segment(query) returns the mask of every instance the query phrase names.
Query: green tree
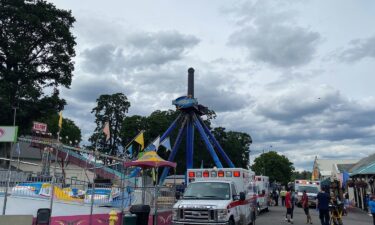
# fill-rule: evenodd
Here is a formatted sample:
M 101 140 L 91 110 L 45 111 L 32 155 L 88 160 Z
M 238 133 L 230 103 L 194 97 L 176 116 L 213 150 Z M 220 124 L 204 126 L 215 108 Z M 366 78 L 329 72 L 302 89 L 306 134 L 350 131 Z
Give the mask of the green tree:
M 271 182 L 277 181 L 275 182 L 280 182 L 284 185 L 291 181 L 292 172 L 294 171 L 293 163 L 289 161 L 289 159 L 283 155 L 279 155 L 276 151 L 270 151 L 262 154 L 254 160 L 254 164 L 250 168 L 258 175 L 264 175 L 268 176 Z
M 237 167 L 248 168 L 249 162 L 249 150 L 252 140 L 249 134 L 240 132 L 230 131 L 226 132 L 224 127 L 213 128 L 213 133 L 215 137 L 219 142 L 222 147 L 226 152 L 228 156 L 235 165 Z M 224 162 L 224 160 L 221 161 Z
M 70 11 L 58 9 L 52 4 L 45 1 L 17 0 L 0 0 L 0 103 L 2 107 L 0 114 L 0 124 L 11 124 L 13 120 L 13 112 L 12 107 L 19 107 L 18 111 L 20 112 L 17 117 L 22 129 L 30 128 L 31 121 L 44 115 L 51 112 L 42 106 L 48 105 L 59 111 L 63 108 L 65 101 L 59 99 L 57 90 L 54 91 L 51 97 L 45 95 L 44 91 L 46 87 L 57 87 L 60 85 L 69 88 L 72 78 L 73 64 L 72 59 L 75 55 L 74 47 L 76 44 L 71 31 L 72 26 L 75 20 Z
M 299 179 L 306 180 L 311 180 L 312 174 L 312 172 L 304 170 L 304 171 L 301 172 L 297 171 L 293 171 L 291 179 L 291 181 L 294 181 Z
M 155 110 L 149 117 L 144 117 L 137 115 L 125 118 L 122 125 L 121 135 L 123 147 L 130 143 L 130 142 L 139 132 L 143 130 L 145 131 L 144 138 L 145 144 L 146 146 L 151 143 L 154 139 L 163 134 L 170 125 L 178 116 L 179 112 L 171 110 L 165 111 Z M 135 145 L 134 151 L 140 151 L 139 146 Z M 170 136 L 175 137 L 178 131 L 174 131 Z M 161 146 L 160 147 L 162 149 L 160 152 L 162 155 L 164 152 Z
M 158 136 L 163 134 L 180 113 L 180 111 L 174 110 L 163 111 L 157 110 L 147 117 L 135 115 L 124 119 L 121 135 L 124 146 L 131 141 L 138 132 L 145 129 L 145 141 L 146 145 L 150 143 Z M 248 134 L 231 131 L 226 132 L 224 128 L 215 128 L 212 132 L 224 149 L 229 157 L 236 166 L 246 168 L 248 164 L 248 151 L 251 140 L 250 136 Z M 204 167 L 213 167 L 214 163 L 198 131 L 195 128 L 194 137 L 194 168 L 200 167 L 202 162 L 203 162 Z M 186 171 L 186 151 L 185 153 L 186 145 L 185 138 L 183 138 L 174 161 L 178 163 L 177 172 L 181 174 Z M 163 147 L 160 147 L 158 153 L 163 159 L 168 159 L 170 152 Z M 170 136 L 172 146 L 174 143 L 181 124 L 181 123 L 171 132 Z M 211 116 L 207 117 L 209 118 L 203 122 L 211 129 L 211 118 L 214 118 L 215 113 L 211 110 Z M 222 164 L 226 166 L 225 161 L 221 159 Z
M 62 123 L 62 127 L 60 133 L 60 138 L 62 143 L 75 146 L 79 144 L 80 143 L 82 139 L 81 132 L 80 128 L 71 120 L 63 117 Z M 50 115 L 46 118 L 41 118 L 40 121 L 46 123 L 48 127 L 48 131 L 52 134 L 54 138 L 57 138 L 57 134 L 59 130 L 58 123 L 59 116 L 56 112 L 55 114 Z
M 90 138 L 91 146 L 93 148 L 97 147 L 99 151 L 113 155 L 117 155 L 119 147 L 122 147 L 122 139 L 120 135 L 120 132 L 122 128 L 123 122 L 130 106 L 130 103 L 127 98 L 123 93 L 116 93 L 111 95 L 101 95 L 96 101 L 97 105 L 92 111 L 96 117 L 95 121 L 97 126 L 93 134 Z M 106 122 L 110 123 L 109 124 L 110 136 L 109 141 L 106 141 L 106 138 L 103 132 L 103 129 Z

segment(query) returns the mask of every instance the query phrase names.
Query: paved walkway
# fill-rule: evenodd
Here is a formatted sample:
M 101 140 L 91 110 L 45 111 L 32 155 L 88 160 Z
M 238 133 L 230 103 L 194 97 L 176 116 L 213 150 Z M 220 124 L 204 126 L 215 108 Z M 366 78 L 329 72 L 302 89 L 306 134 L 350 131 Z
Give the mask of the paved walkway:
M 270 211 L 263 213 L 257 218 L 256 223 L 258 225 L 266 225 L 270 224 L 274 225 L 279 224 L 289 224 L 284 220 L 286 211 L 285 207 L 277 206 L 275 207 L 269 207 Z M 348 216 L 343 216 L 343 221 L 344 225 L 372 225 L 372 217 L 362 211 L 358 209 L 349 209 Z M 306 217 L 304 213 L 302 208 L 295 207 L 294 212 L 294 224 L 306 224 Z M 314 209 L 310 209 L 310 213 L 312 217 L 313 224 L 320 225 L 320 221 L 319 219 L 318 212 Z

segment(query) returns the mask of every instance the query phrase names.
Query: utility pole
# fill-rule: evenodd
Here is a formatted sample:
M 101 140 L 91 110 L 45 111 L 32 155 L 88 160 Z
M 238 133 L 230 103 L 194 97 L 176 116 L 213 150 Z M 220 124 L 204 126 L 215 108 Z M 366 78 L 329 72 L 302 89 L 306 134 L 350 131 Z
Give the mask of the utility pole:
M 9 185 L 11 180 L 11 171 L 12 153 L 14 151 L 12 151 L 14 143 L 13 141 L 11 144 L 10 153 L 10 157 L 8 169 L 8 173 L 7 171 L 8 177 L 5 191 L 3 205 L 2 215 L 5 215 L 6 211 L 7 198 L 8 194 Z M 17 107 L 15 106 L 12 108 L 14 109 L 13 126 L 15 126 L 16 119 Z

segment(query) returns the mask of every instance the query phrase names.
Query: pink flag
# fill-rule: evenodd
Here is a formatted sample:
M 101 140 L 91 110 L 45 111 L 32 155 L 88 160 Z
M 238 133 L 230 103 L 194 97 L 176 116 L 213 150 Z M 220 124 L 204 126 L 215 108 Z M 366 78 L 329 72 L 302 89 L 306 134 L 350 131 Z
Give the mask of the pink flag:
M 108 141 L 110 137 L 110 133 L 109 124 L 108 122 L 105 122 L 105 125 L 103 129 L 103 132 L 106 136 L 106 141 Z

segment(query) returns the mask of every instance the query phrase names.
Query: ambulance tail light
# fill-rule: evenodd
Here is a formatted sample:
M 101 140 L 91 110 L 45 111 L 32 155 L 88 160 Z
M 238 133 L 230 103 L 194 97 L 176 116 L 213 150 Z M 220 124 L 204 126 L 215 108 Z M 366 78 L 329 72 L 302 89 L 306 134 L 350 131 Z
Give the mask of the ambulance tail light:
M 299 182 L 300 181 L 296 181 L 294 182 L 298 184 Z
M 316 184 L 319 185 L 321 183 L 317 182 Z
M 218 177 L 224 177 L 224 171 L 218 171 Z
M 308 183 L 312 184 L 314 183 L 310 182 Z
M 203 173 L 203 177 L 209 177 L 209 171 L 204 171 Z
M 194 178 L 195 176 L 195 172 L 189 172 L 188 174 L 189 178 Z
M 236 177 L 240 177 L 240 171 L 233 171 L 233 176 Z

